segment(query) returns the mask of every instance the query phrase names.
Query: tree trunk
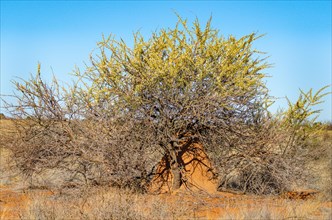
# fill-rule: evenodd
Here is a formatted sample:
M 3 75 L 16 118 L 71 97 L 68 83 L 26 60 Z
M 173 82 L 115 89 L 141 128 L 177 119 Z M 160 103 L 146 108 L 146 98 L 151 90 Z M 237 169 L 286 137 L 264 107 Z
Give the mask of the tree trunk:
M 180 168 L 183 163 L 181 156 L 177 151 L 174 146 L 170 144 L 169 146 L 168 144 L 170 155 L 171 169 L 173 177 L 172 188 L 172 190 L 176 190 L 180 188 L 182 183 L 182 176 Z
M 182 176 L 179 168 L 177 163 L 176 163 L 172 165 L 173 182 L 172 186 L 172 190 L 176 190 L 180 188 L 182 183 Z

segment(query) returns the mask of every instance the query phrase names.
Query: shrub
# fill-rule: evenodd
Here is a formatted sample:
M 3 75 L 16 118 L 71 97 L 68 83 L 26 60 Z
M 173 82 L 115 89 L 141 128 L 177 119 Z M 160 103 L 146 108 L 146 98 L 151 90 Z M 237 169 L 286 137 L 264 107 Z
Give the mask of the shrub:
M 309 109 L 320 102 L 322 89 L 314 96 L 311 90 L 307 93 L 302 92 L 296 104 L 289 103 L 289 109 L 278 116 L 272 116 L 267 109 L 272 101 L 264 82 L 265 70 L 269 65 L 252 46 L 253 42 L 260 37 L 254 33 L 237 39 L 231 35 L 227 38 L 220 35 L 218 30 L 211 28 L 211 18 L 203 29 L 196 19 L 191 28 L 180 16 L 174 29 L 163 29 L 152 34 L 150 39 L 146 40 L 138 32 L 134 36 L 134 45 L 131 49 L 122 40 L 118 41 L 111 37 L 103 39 L 99 44 L 100 54 L 91 58 L 91 64 L 85 72 L 75 71 L 78 81 L 68 88 L 61 87 L 55 79 L 49 85 L 40 78 L 40 65 L 36 77 L 16 84 L 16 93 L 17 105 L 7 104 L 7 108 L 13 116 L 22 120 L 16 120 L 19 130 L 19 137 L 12 146 L 17 164 L 26 175 L 31 176 L 46 169 L 60 169 L 66 182 L 78 182 L 88 184 L 101 184 L 106 182 L 119 186 L 135 187 L 145 191 L 157 173 L 157 167 L 162 157 L 165 165 L 164 173 L 167 180 L 173 179 L 172 190 L 178 189 L 185 181 L 184 174 L 187 164 L 182 157 L 187 153 L 195 154 L 194 144 L 201 144 L 212 163 L 210 169 L 220 181 L 220 188 L 229 187 L 256 193 L 278 193 L 303 174 L 301 166 L 306 153 L 306 142 L 314 130 L 308 117 L 319 112 Z M 231 185 L 227 184 L 234 173 L 238 183 Z M 202 166 L 208 166 L 196 158 Z

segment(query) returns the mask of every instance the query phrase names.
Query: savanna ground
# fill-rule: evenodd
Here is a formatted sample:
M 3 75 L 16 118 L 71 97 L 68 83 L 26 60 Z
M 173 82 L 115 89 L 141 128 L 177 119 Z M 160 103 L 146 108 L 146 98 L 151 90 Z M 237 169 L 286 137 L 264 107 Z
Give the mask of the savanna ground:
M 10 136 L 15 135 L 15 131 L 10 120 L 2 119 L 0 123 L 1 128 L 0 169 L 0 219 L 332 219 L 331 174 L 332 162 L 331 157 L 332 143 L 331 145 L 332 131 L 324 131 L 317 140 L 321 142 L 323 154 L 308 166 L 314 167 L 316 179 L 310 180 L 310 185 L 300 187 L 296 190 L 279 196 L 260 196 L 228 192 L 220 192 L 208 190 L 191 190 L 184 187 L 172 193 L 158 194 L 143 194 L 128 190 L 105 186 L 83 187 L 77 188 L 69 186 L 65 188 L 32 188 L 15 168 L 14 162 L 9 160 L 11 152 L 4 147 Z

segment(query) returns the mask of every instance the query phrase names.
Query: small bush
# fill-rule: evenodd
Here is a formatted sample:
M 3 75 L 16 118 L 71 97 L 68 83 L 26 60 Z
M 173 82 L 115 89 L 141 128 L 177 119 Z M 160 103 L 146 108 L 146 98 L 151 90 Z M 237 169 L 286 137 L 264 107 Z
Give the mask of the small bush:
M 0 120 L 6 119 L 6 116 L 2 113 L 0 113 Z

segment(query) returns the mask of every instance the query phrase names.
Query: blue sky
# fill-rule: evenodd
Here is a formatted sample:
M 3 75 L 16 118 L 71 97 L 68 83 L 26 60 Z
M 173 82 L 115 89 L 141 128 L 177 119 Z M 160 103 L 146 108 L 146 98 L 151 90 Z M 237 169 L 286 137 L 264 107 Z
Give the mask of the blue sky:
M 131 44 L 133 43 L 132 33 L 139 30 L 147 37 L 154 31 L 164 27 L 173 27 L 177 19 L 174 10 L 191 23 L 197 17 L 200 21 L 205 23 L 212 14 L 213 20 L 211 24 L 226 36 L 231 34 L 239 37 L 254 32 L 267 35 L 257 41 L 254 46 L 259 50 L 267 52 L 268 60 L 274 67 L 267 71 L 271 77 L 266 79 L 271 95 L 280 98 L 271 110 L 275 111 L 278 107 L 285 107 L 286 102 L 283 97 L 288 96 L 291 100 L 295 100 L 299 93 L 298 89 L 307 90 L 311 88 L 316 89 L 331 83 L 331 1 L 162 1 L 71 1 L 1 1 L 1 94 L 12 94 L 13 88 L 10 81 L 18 77 L 27 78 L 30 73 L 35 73 L 38 61 L 42 66 L 42 73 L 45 78 L 50 78 L 53 72 L 60 80 L 68 81 L 75 66 L 84 69 L 84 62 L 88 62 L 90 53 L 96 48 L 96 43 L 101 40 L 102 34 L 108 35 L 111 33 Z M 323 109 L 320 120 L 331 120 L 331 96 L 328 96 L 320 107 Z

